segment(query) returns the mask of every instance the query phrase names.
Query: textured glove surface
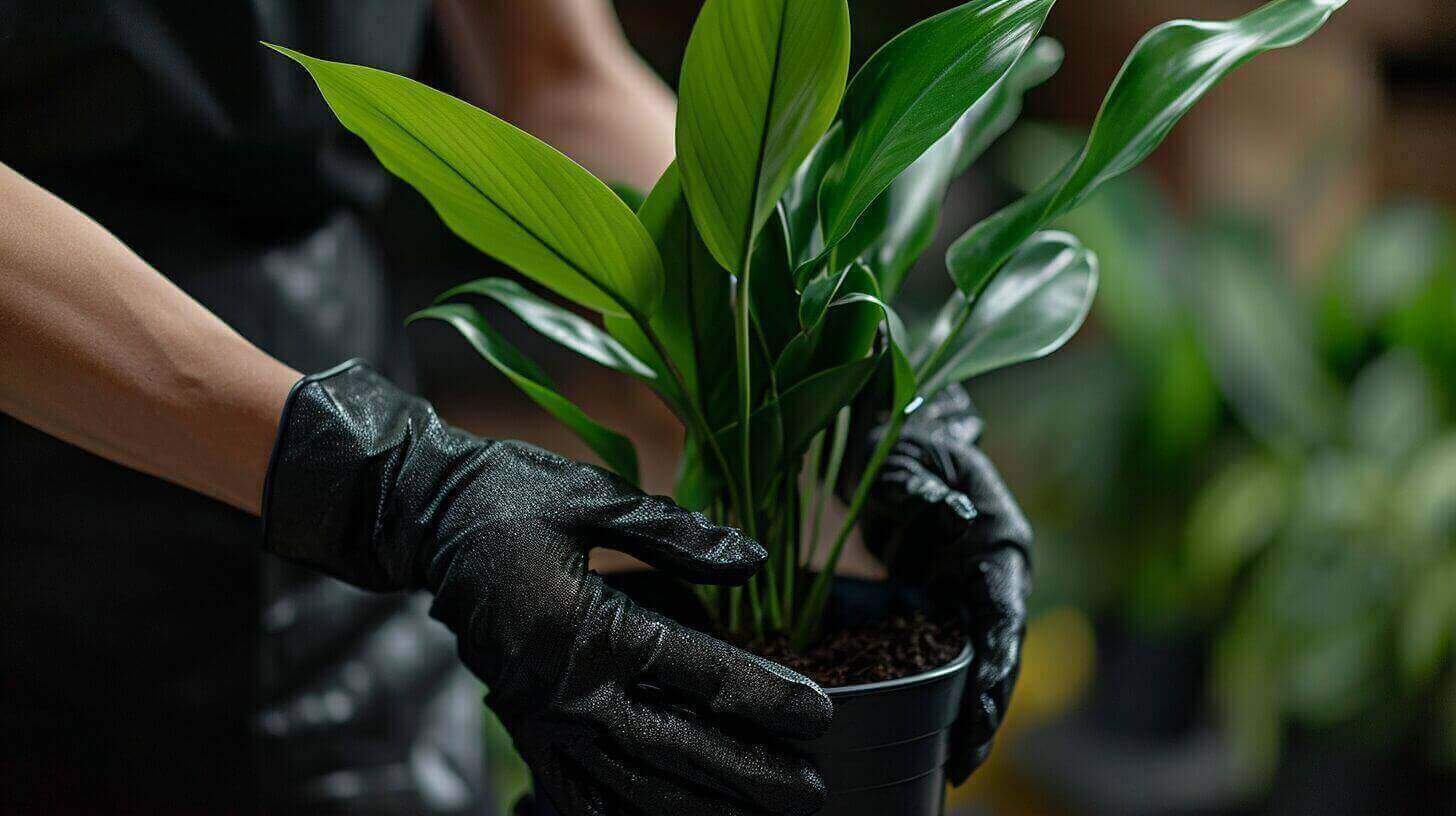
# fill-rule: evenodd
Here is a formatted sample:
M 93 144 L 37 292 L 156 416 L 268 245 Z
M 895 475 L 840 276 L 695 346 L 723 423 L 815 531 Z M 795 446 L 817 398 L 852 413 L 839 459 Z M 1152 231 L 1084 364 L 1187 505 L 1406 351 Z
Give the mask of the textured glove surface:
M 1030 526 L 992 463 L 976 445 L 982 424 L 964 390 L 955 385 L 920 407 L 906 422 L 900 438 L 881 470 L 865 509 L 864 534 L 872 550 L 886 561 L 895 579 L 928 587 L 933 604 L 959 615 L 975 652 L 960 717 L 953 729 L 949 773 L 954 784 L 962 784 L 986 758 L 1009 701 L 1017 676 L 1026 616 L 1025 601 L 1030 589 L 1029 556 L 1032 537 Z M 871 433 L 868 447 L 878 439 L 879 429 Z
M 660 497 L 647 496 L 606 471 L 520 443 L 482 439 L 443 424 L 426 401 L 404 394 L 365 366 L 352 364 L 303 380 L 290 397 L 270 471 L 264 511 L 267 548 L 370 589 L 427 589 L 436 595 L 431 613 L 456 633 L 463 661 L 491 688 L 487 697 L 536 775 L 542 792 L 568 814 L 810 814 L 821 808 L 825 790 L 818 772 L 778 739 L 813 738 L 827 729 L 833 706 L 812 681 L 639 607 L 588 570 L 587 553 L 597 546 L 625 551 L 671 574 L 701 583 L 741 583 L 767 556 L 757 542 Z

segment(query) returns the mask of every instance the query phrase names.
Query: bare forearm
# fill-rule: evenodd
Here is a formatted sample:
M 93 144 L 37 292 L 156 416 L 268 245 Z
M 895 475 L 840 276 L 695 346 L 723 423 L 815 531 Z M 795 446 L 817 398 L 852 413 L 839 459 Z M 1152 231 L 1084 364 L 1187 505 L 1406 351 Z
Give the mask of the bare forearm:
M 649 189 L 674 156 L 675 100 L 670 90 L 633 51 L 624 34 L 609 0 L 436 0 L 441 41 L 462 95 L 553 145 L 602 178 Z
M 116 462 L 170 480 L 256 514 L 260 506 L 262 484 L 282 404 L 298 374 L 257 349 L 145 263 L 102 226 L 0 164 L 0 410 L 42 430 Z

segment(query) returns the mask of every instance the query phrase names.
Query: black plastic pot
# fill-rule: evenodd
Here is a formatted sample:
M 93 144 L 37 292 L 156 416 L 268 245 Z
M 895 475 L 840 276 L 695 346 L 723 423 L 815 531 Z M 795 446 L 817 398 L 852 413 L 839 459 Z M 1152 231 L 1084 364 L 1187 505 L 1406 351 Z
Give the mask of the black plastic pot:
M 906 678 L 869 684 L 826 689 L 836 708 L 831 731 L 817 740 L 801 743 L 802 750 L 814 759 L 826 779 L 830 798 L 820 816 L 939 816 L 943 813 L 950 727 L 958 715 L 972 654 L 969 644 L 957 658 L 940 668 Z M 826 615 L 826 626 L 844 626 L 877 619 L 923 606 L 918 594 L 881 583 L 850 579 L 839 579 Z M 707 624 L 692 594 L 681 585 L 649 573 L 632 573 L 611 578 L 611 582 L 644 605 L 698 628 Z M 562 816 L 541 796 L 536 803 L 536 816 Z

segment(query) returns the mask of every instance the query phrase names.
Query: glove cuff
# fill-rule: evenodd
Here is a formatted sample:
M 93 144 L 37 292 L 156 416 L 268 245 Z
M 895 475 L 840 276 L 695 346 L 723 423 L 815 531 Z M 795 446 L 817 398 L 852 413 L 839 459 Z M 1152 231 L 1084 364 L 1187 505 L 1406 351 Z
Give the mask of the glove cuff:
M 380 591 L 413 588 L 418 583 L 414 578 L 412 547 L 389 546 L 396 536 L 384 535 L 385 521 L 395 500 L 392 489 L 422 429 L 438 421 L 428 403 L 402 391 L 360 360 L 353 360 L 298 380 L 285 402 L 265 482 L 262 509 L 264 550 L 319 570 L 363 588 Z

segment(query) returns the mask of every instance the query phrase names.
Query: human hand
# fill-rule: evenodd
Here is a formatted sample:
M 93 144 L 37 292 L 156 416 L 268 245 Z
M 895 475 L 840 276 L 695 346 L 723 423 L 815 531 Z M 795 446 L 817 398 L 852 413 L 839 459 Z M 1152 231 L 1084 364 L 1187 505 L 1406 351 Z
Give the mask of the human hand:
M 1031 528 L 993 464 L 976 445 L 982 424 L 964 390 L 954 385 L 924 405 L 907 420 L 899 440 L 881 468 L 864 511 L 865 538 L 873 552 L 887 562 L 893 579 L 927 587 L 933 604 L 958 616 L 975 651 L 960 716 L 952 730 L 948 772 L 953 784 L 961 784 L 988 757 L 995 734 L 1004 717 L 1018 673 L 1026 616 L 1025 601 L 1030 589 Z M 880 428 L 872 432 L 867 448 L 876 442 Z
M 636 606 L 586 567 L 593 546 L 623 550 L 677 577 L 701 583 L 742 583 L 764 562 L 766 551 L 741 533 L 637 490 L 607 472 L 521 443 L 481 439 L 442 423 L 428 403 L 400 391 L 365 366 L 351 364 L 303 380 L 287 402 L 264 504 L 267 548 L 373 590 L 427 589 L 436 596 L 431 612 L 458 636 L 461 658 L 490 688 L 487 702 L 500 717 L 548 798 L 563 812 L 575 814 L 810 814 L 822 807 L 825 785 L 815 769 L 778 740 L 813 738 L 828 728 L 833 705 L 811 680 Z

